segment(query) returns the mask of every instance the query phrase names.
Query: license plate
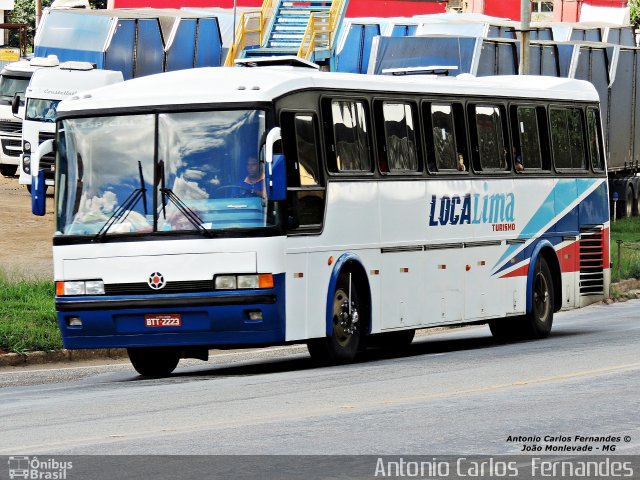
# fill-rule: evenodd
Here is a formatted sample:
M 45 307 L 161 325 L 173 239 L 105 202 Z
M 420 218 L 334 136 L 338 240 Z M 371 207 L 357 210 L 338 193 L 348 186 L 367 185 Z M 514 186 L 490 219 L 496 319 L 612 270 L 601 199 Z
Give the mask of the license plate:
M 145 317 L 145 327 L 182 327 L 181 317 L 179 314 L 146 314 Z

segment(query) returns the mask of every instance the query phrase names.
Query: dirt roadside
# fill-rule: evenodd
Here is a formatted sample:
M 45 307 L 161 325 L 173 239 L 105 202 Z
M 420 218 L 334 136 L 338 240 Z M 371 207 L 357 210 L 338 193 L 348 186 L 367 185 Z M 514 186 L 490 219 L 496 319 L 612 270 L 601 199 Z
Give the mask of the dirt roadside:
M 52 244 L 52 237 L 54 229 L 53 198 L 52 192 L 47 197 L 47 214 L 43 217 L 31 215 L 31 204 L 30 195 L 25 187 L 18 184 L 17 178 L 8 178 L 0 176 L 0 267 L 10 278 L 39 279 L 53 279 Z

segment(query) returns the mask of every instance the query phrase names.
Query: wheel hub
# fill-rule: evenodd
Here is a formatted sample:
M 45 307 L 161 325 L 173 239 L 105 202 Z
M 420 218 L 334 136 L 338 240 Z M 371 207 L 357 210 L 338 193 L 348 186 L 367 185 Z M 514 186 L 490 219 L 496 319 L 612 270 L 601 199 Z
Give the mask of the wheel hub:
M 343 330 L 346 335 L 352 335 L 356 332 L 359 319 L 359 315 L 354 302 L 351 302 L 351 314 L 349 311 L 349 302 L 346 298 L 342 303 L 340 307 L 341 311 L 339 315 L 339 323 Z

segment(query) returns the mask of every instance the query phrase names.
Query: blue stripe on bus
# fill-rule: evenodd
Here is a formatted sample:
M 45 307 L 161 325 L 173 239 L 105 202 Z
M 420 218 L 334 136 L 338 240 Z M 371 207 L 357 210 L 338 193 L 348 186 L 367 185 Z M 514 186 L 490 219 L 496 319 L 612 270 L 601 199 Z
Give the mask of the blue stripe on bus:
M 173 346 L 216 346 L 250 344 L 277 344 L 285 342 L 285 274 L 274 274 L 274 288 L 266 290 L 248 290 L 243 292 L 249 294 L 268 294 L 275 295 L 277 302 L 270 304 L 226 305 L 181 307 L 175 308 L 137 308 L 106 310 L 66 311 L 58 313 L 58 322 L 62 335 L 64 347 L 68 349 L 146 347 Z M 182 323 L 182 327 L 145 327 L 145 314 L 180 314 Z M 261 310 L 263 314 L 263 321 L 252 321 L 247 318 L 247 311 Z M 82 321 L 82 327 L 69 327 L 66 320 L 71 317 L 79 317 Z M 125 300 L 130 297 L 115 297 L 102 296 L 86 298 L 98 301 L 111 300 Z M 198 294 L 184 294 L 182 298 L 198 296 Z
M 608 210 L 597 203 L 603 201 L 601 197 L 607 198 L 607 189 L 605 179 L 568 179 L 559 181 L 542 203 L 530 221 L 522 230 L 517 238 L 525 241 L 533 238 L 542 236 L 559 230 L 565 232 L 579 233 L 579 223 L 583 225 L 593 225 L 602 224 L 608 221 Z M 493 267 L 495 275 L 510 267 L 510 261 L 517 252 L 522 249 L 522 244 L 513 244 L 508 246 L 503 254 Z M 597 181 L 602 183 L 572 208 L 566 212 L 544 231 L 542 229 L 549 224 L 556 216 L 556 212 L 561 212 L 591 189 Z M 548 239 L 555 245 L 561 242 L 561 238 L 556 239 Z M 609 203 L 604 203 L 605 207 Z

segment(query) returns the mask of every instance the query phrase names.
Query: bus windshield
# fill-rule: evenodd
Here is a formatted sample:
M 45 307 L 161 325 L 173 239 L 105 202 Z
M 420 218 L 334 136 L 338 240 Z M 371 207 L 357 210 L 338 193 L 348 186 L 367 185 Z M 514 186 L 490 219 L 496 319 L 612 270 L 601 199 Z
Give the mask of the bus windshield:
M 61 100 L 42 99 L 32 98 L 27 100 L 25 120 L 28 120 L 44 122 L 55 122 L 57 106 Z
M 59 125 L 57 148 L 59 157 L 56 172 L 57 203 L 56 235 L 95 235 L 99 238 L 126 233 L 171 232 L 199 231 L 210 236 L 219 230 L 242 229 L 259 229 L 274 226 L 277 220 L 275 205 L 267 200 L 264 185 L 264 166 L 260 149 L 265 130 L 265 112 L 260 110 L 212 111 L 185 112 L 65 119 Z

